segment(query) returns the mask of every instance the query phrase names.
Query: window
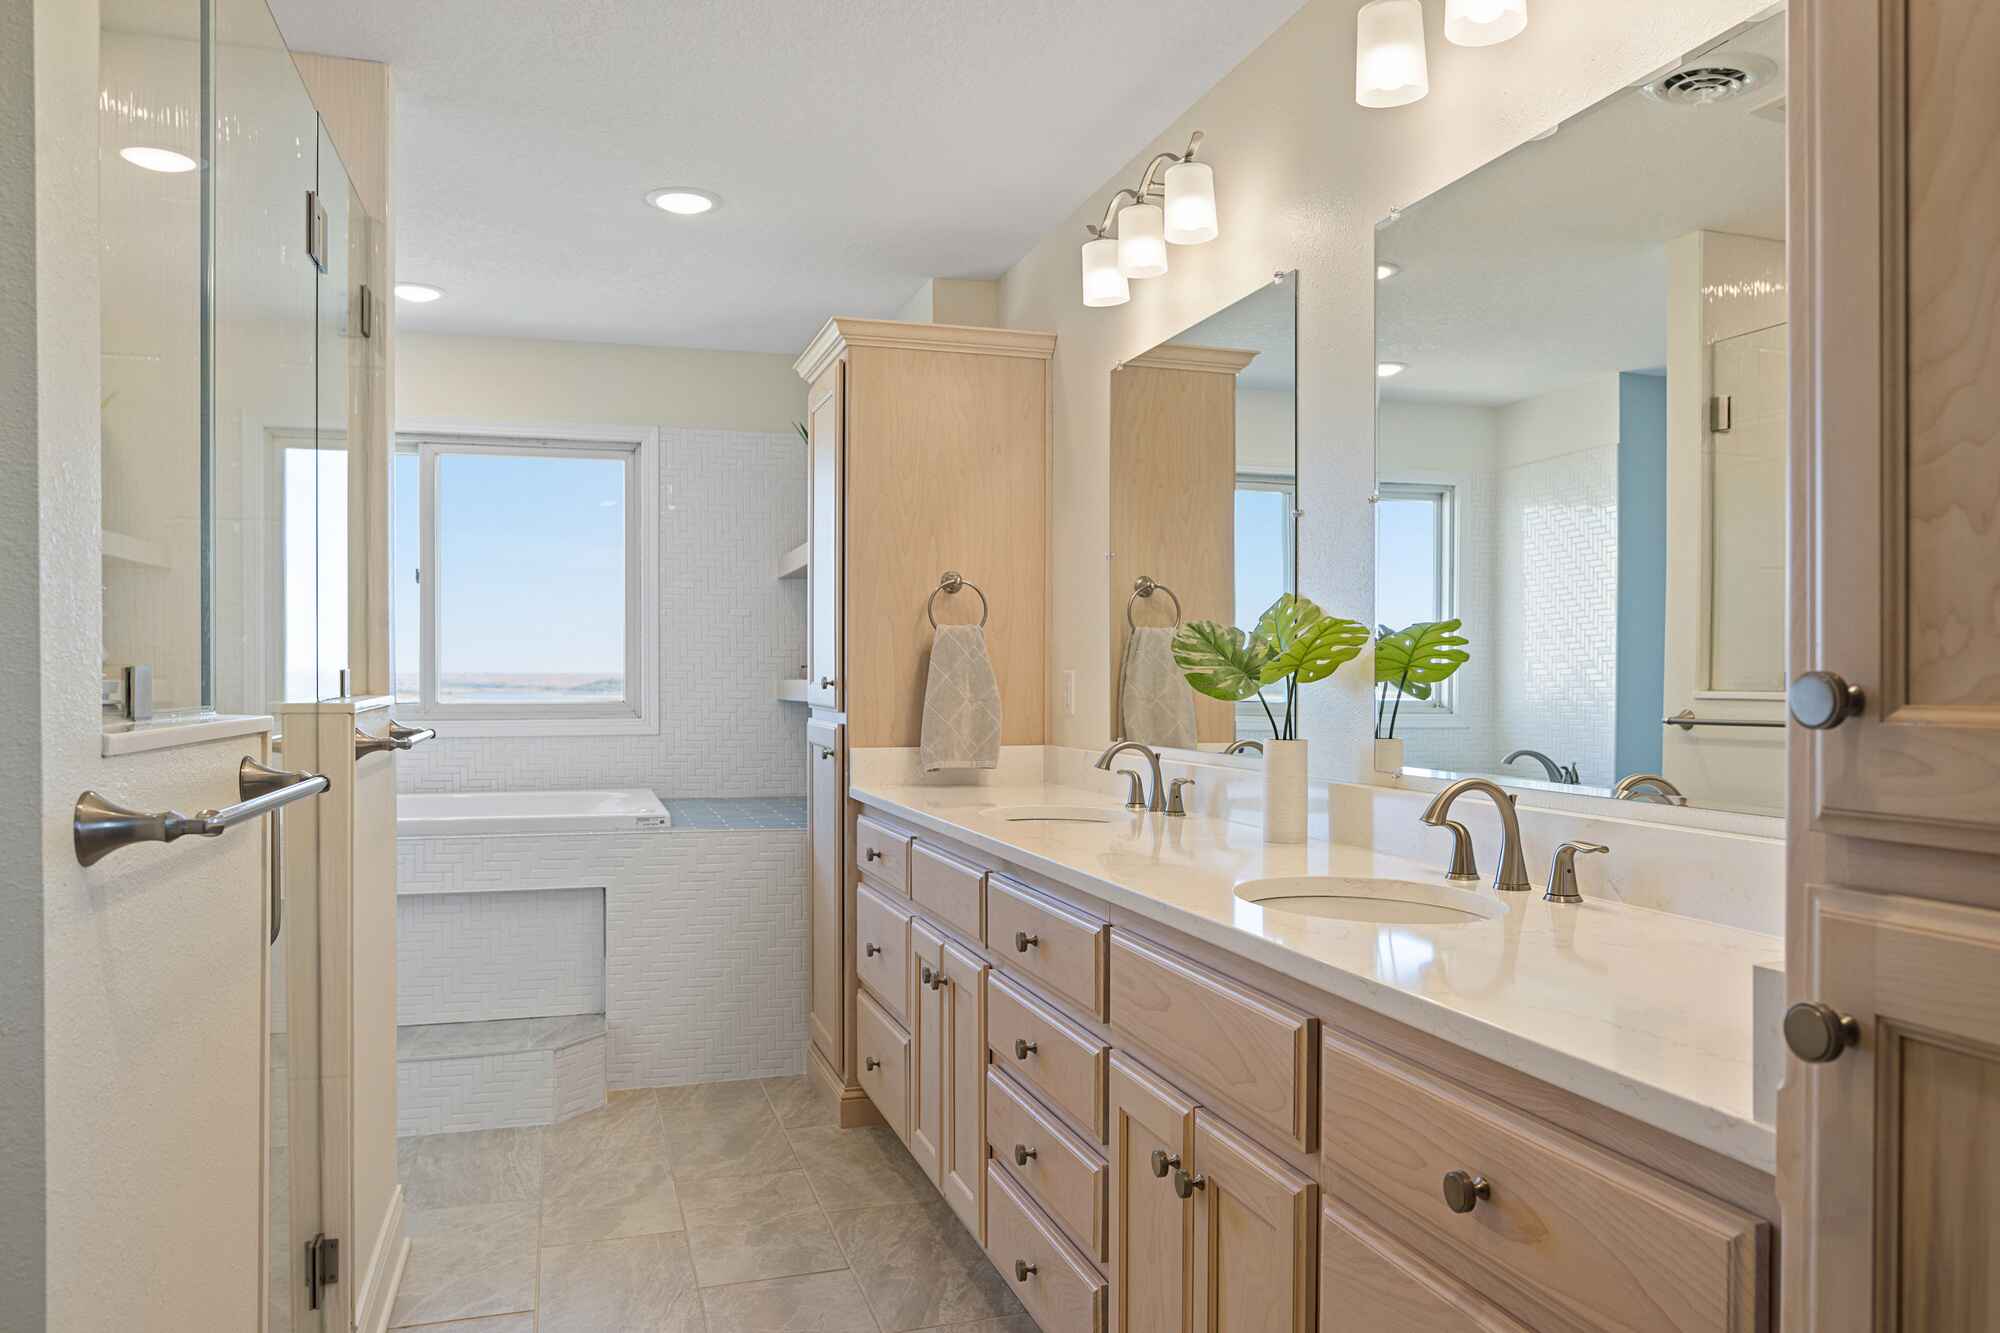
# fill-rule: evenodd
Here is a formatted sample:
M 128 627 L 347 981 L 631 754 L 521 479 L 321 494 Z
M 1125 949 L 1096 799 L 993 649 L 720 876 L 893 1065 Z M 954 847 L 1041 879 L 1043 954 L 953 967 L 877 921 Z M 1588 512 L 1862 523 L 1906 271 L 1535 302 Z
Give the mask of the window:
M 1396 631 L 1416 622 L 1450 619 L 1454 613 L 1453 575 L 1454 557 L 1455 488 L 1449 484 L 1406 482 L 1380 484 L 1376 509 L 1376 620 Z M 1427 705 L 1448 712 L 1452 682 L 1447 680 Z M 1419 702 L 1410 699 L 1405 708 Z
M 654 731 L 657 725 L 655 526 L 657 485 L 651 435 L 641 439 L 423 435 L 399 437 L 393 474 L 393 670 L 395 695 L 411 714 L 432 721 L 454 721 L 457 735 Z
M 1278 598 L 1295 587 L 1296 547 L 1296 483 L 1290 478 L 1243 473 L 1237 476 L 1235 495 L 1235 576 L 1236 624 L 1251 627 Z

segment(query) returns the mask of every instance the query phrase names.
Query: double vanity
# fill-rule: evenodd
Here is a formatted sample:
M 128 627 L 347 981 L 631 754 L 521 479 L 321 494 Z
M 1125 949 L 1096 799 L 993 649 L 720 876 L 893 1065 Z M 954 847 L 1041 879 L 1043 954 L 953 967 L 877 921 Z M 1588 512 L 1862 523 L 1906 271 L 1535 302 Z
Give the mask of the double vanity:
M 1774 1142 L 1751 1114 L 1749 972 L 1782 956 L 1777 939 L 1589 897 L 1575 904 L 1448 881 L 1445 869 L 1338 843 L 1266 844 L 1255 822 L 1127 809 L 1103 789 L 996 773 L 983 785 L 929 785 L 909 770 L 907 753 L 855 751 L 849 786 L 848 866 L 854 1093 L 842 1105 L 845 1124 L 878 1118 L 897 1133 L 1046 1333 L 1105 1330 L 1760 1330 L 1771 1320 Z M 1201 783 L 1228 785 L 1231 769 L 1188 765 Z

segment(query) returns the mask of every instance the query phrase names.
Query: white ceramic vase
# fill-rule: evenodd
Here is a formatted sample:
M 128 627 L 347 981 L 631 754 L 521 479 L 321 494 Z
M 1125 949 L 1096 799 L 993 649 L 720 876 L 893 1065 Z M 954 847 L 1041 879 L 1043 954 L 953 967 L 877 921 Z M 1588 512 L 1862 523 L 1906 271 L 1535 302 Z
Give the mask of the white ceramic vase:
M 1303 740 L 1266 742 L 1263 759 L 1265 842 L 1287 844 L 1303 843 L 1307 836 L 1307 788 L 1308 742 Z
M 1391 775 L 1400 774 L 1404 766 L 1404 742 L 1400 739 L 1378 739 L 1374 741 L 1373 767 L 1376 772 Z

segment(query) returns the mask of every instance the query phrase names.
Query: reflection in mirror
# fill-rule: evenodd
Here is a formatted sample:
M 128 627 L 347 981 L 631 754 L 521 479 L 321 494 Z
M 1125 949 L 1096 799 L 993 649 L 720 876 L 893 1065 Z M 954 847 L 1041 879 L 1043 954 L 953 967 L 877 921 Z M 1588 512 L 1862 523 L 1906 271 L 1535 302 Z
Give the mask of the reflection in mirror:
M 1250 627 L 1280 595 L 1296 590 L 1296 274 L 1282 274 L 1272 283 L 1113 371 L 1111 386 L 1111 663 L 1114 735 L 1160 747 L 1222 749 L 1238 739 L 1270 738 L 1264 706 L 1255 699 L 1235 704 L 1195 694 L 1174 663 L 1170 647 L 1176 625 L 1202 619 Z
M 1784 19 L 1779 13 L 1733 30 L 1640 87 L 1628 88 L 1383 223 L 1378 238 L 1378 387 L 1377 622 L 1415 638 L 1463 638 L 1466 661 L 1442 677 L 1378 681 L 1378 767 L 1414 774 L 1486 774 L 1510 783 L 1643 801 L 1781 814 L 1784 796 L 1785 450 Z

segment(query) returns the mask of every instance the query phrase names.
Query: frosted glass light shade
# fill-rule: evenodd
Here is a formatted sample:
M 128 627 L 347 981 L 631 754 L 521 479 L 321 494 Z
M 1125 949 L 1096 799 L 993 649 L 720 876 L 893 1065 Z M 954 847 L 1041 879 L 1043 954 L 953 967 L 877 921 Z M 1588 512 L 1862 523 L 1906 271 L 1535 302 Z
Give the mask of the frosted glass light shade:
M 1117 217 L 1117 243 L 1118 269 L 1127 279 L 1158 277 L 1169 271 L 1161 206 L 1149 204 L 1132 204 L 1120 210 Z
M 1183 162 L 1170 167 L 1164 174 L 1165 198 L 1165 238 L 1169 243 L 1183 245 L 1199 244 L 1215 239 L 1218 234 L 1218 227 L 1213 172 L 1208 165 L 1198 162 Z
M 1394 108 L 1422 99 L 1428 92 L 1428 73 L 1421 0 L 1372 0 L 1357 12 L 1356 101 L 1367 108 Z
M 1118 264 L 1118 240 L 1107 237 L 1089 241 L 1082 246 L 1081 254 L 1083 303 L 1090 308 L 1125 304 L 1130 298 L 1129 285 Z
M 1527 0 L 1447 0 L 1444 33 L 1448 41 L 1460 46 L 1477 47 L 1500 43 L 1520 34 L 1527 26 Z

